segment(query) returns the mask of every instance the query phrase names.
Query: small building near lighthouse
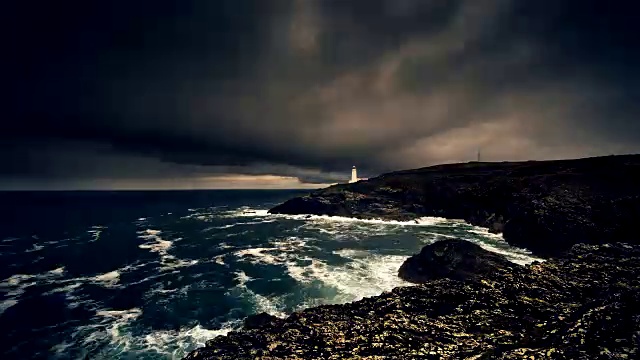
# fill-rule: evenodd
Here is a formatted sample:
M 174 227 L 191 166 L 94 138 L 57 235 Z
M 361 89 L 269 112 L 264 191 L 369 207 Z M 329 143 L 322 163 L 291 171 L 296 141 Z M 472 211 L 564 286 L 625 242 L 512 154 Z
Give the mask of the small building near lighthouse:
M 357 172 L 356 166 L 353 166 L 351 173 L 351 178 L 349 181 L 349 183 L 353 183 L 357 182 L 361 180 L 367 180 L 367 178 L 359 178 L 358 179 Z

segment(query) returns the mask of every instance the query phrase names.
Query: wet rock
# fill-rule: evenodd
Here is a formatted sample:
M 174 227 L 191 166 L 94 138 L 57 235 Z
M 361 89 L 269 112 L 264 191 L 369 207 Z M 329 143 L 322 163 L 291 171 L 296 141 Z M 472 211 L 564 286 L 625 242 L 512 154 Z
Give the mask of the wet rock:
M 271 327 L 277 327 L 281 323 L 281 319 L 272 315 L 263 312 L 258 314 L 249 316 L 244 321 L 244 329 L 259 329 Z
M 501 232 L 510 244 L 530 249 L 539 256 L 558 256 L 577 243 L 601 244 L 611 242 L 640 243 L 640 237 L 635 236 L 636 222 L 640 215 L 640 155 L 624 155 L 573 160 L 450 164 L 396 172 L 351 184 L 339 184 L 286 202 L 271 209 L 271 213 L 333 215 L 408 221 L 419 217 L 430 216 L 463 219 L 471 224 L 488 228 L 492 232 Z
M 446 278 L 447 274 L 458 277 L 456 266 L 467 267 L 467 262 L 445 261 L 452 270 L 439 279 L 429 280 L 419 285 L 396 288 L 389 292 L 348 304 L 319 306 L 295 313 L 273 326 L 263 326 L 276 320 L 263 313 L 248 322 L 259 325 L 210 340 L 205 347 L 189 354 L 185 359 L 194 360 L 233 359 L 548 359 L 634 359 L 639 357 L 640 337 L 640 245 L 617 243 L 600 245 L 577 245 L 561 257 L 525 267 L 499 268 L 499 275 L 489 272 L 462 281 Z M 472 249 L 465 244 L 452 242 L 429 249 L 446 248 L 451 259 L 462 258 Z M 480 257 L 484 257 L 483 251 L 476 251 Z M 501 260 L 494 259 L 497 267 Z
M 478 280 L 488 276 L 496 276 L 502 273 L 515 271 L 518 266 L 507 260 L 504 256 L 484 250 L 479 246 L 466 240 L 449 240 L 445 241 L 439 241 L 424 247 L 420 253 L 409 258 L 403 263 L 398 272 L 400 278 L 413 283 L 421 283 L 434 279 L 447 278 L 457 280 Z

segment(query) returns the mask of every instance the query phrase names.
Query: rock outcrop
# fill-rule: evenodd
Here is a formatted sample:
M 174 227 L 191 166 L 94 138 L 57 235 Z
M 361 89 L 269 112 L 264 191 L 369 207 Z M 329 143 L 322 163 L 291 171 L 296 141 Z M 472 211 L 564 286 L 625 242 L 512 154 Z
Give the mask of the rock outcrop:
M 450 271 L 437 273 L 438 280 L 426 280 L 420 285 L 396 288 L 392 291 L 349 304 L 320 306 L 295 313 L 282 320 L 263 313 L 246 321 L 249 328 L 207 341 L 206 347 L 191 352 L 186 360 L 236 359 L 558 359 L 637 359 L 640 346 L 640 246 L 620 243 L 599 245 L 575 244 L 567 254 L 555 259 L 522 267 L 503 267 L 505 258 L 447 240 L 427 247 L 422 253 L 448 266 Z M 471 251 L 484 260 L 477 262 L 463 260 Z M 469 277 L 467 273 L 472 269 L 480 269 L 485 273 Z M 448 276 L 467 280 L 451 280 Z M 488 271 L 493 265 L 497 271 Z
M 514 245 L 527 248 L 541 256 L 558 255 L 577 243 L 600 244 L 619 241 L 640 244 L 640 237 L 635 236 L 637 220 L 640 216 L 640 155 L 625 155 L 572 160 L 488 163 L 449 164 L 391 173 L 352 184 L 340 184 L 314 192 L 309 195 L 292 199 L 270 210 L 274 214 L 309 214 L 404 220 L 427 216 L 433 216 L 467 220 L 471 224 L 486 227 L 495 232 L 502 232 L 506 241 Z
M 507 260 L 504 256 L 484 250 L 476 244 L 463 240 L 449 240 L 447 241 L 439 241 L 431 245 L 425 246 L 420 253 L 413 256 L 406 260 L 400 268 L 398 272 L 399 277 L 409 282 L 416 283 L 423 283 L 429 280 L 446 278 L 454 280 L 470 280 L 479 281 L 489 276 L 495 277 L 501 274 L 509 274 L 520 271 L 524 268 Z

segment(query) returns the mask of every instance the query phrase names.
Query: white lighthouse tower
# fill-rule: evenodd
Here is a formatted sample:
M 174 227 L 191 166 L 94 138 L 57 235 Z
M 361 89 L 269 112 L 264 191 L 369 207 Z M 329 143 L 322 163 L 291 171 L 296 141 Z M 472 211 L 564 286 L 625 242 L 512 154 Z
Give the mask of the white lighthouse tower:
M 354 183 L 358 181 L 357 172 L 357 170 L 355 166 L 353 166 L 351 174 L 351 178 L 349 182 L 350 183 Z

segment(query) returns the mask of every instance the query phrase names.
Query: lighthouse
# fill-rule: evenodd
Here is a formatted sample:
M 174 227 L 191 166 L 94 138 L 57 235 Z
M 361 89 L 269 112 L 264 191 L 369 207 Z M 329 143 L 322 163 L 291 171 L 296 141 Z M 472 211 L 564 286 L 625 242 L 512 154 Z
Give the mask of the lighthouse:
M 353 166 L 351 174 L 351 178 L 348 183 L 355 183 L 362 180 L 368 180 L 368 178 L 359 178 L 358 179 L 356 166 Z

